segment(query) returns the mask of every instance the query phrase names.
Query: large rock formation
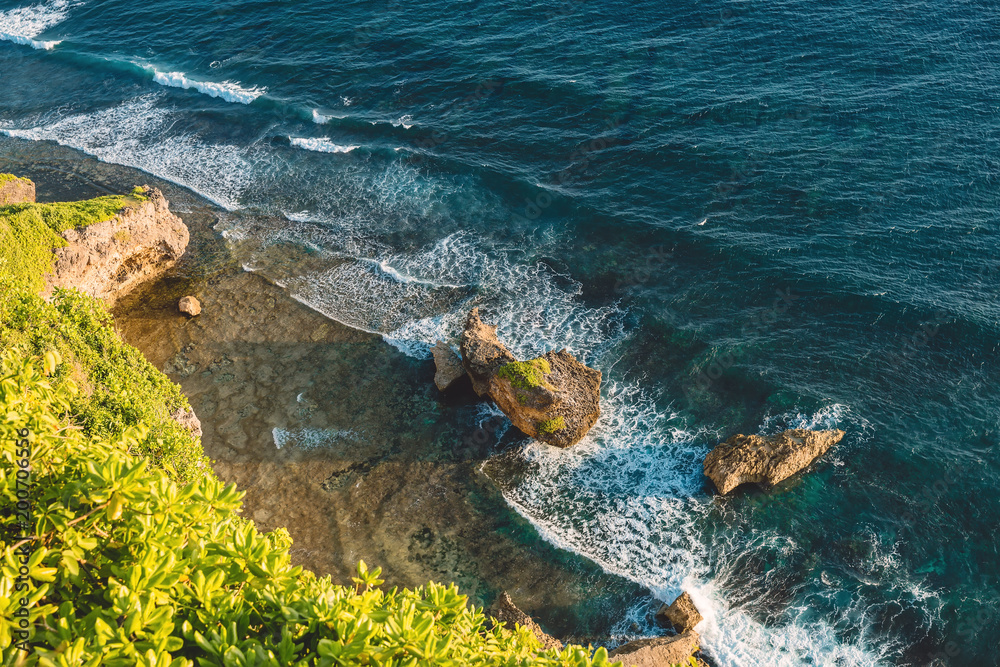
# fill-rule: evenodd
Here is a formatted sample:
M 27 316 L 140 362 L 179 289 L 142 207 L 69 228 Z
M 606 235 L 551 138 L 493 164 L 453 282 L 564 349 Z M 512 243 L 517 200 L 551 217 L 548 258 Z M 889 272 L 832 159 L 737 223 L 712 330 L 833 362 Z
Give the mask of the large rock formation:
M 434 380 L 437 387 L 442 392 L 448 389 L 466 374 L 460 357 L 443 341 L 437 341 L 436 345 L 431 349 L 436 369 Z
M 755 483 L 770 487 L 804 469 L 843 438 L 845 432 L 841 430 L 814 431 L 799 429 L 785 431 L 774 436 L 735 435 L 716 447 L 705 459 L 703 464 L 704 474 L 709 477 L 722 495 L 745 483 Z
M 689 631 L 677 636 L 646 638 L 630 642 L 610 652 L 609 657 L 612 662 L 622 661 L 624 667 L 665 667 L 673 665 L 687 665 L 689 660 L 697 649 L 700 641 L 700 636 L 695 631 Z
M 541 643 L 545 649 L 555 648 L 560 650 L 564 647 L 560 641 L 545 633 L 539 625 L 529 616 L 516 607 L 508 594 L 503 591 L 490 610 L 490 614 L 495 620 L 503 622 L 509 630 L 513 630 L 516 624 L 530 630 Z
M 0 206 L 4 206 L 21 203 L 34 203 L 36 194 L 35 185 L 31 180 L 14 176 L 9 174 L 0 174 Z
M 496 327 L 483 323 L 476 308 L 470 312 L 461 341 L 462 362 L 472 381 L 474 389 L 480 395 L 490 397 L 522 432 L 545 443 L 559 447 L 569 447 L 583 438 L 600 416 L 599 395 L 601 373 L 582 364 L 566 351 L 550 352 L 534 360 L 520 361 L 496 338 Z
M 110 304 L 140 283 L 162 273 L 175 264 L 187 247 L 189 236 L 187 228 L 180 219 L 169 211 L 167 201 L 159 190 L 147 188 L 143 191 L 147 199 L 126 207 L 110 220 L 62 232 L 69 245 L 56 250 L 52 273 L 47 278 L 45 295 L 49 295 L 55 287 L 74 287 L 90 295 L 104 300 Z
M 694 629 L 703 619 L 689 594 L 685 591 L 669 606 L 664 604 L 656 614 L 656 618 L 662 625 L 671 627 L 679 633 L 683 633 Z

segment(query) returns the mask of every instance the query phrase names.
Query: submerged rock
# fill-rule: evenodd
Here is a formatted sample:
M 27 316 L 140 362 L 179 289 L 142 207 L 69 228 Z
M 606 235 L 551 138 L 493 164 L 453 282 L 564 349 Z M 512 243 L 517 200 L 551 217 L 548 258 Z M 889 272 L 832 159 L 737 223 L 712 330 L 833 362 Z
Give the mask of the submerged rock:
M 140 283 L 161 274 L 176 263 L 183 254 L 189 241 L 189 231 L 180 218 L 169 211 L 167 201 L 159 190 L 146 187 L 142 193 L 145 199 L 123 208 L 113 219 L 62 232 L 69 245 L 56 249 L 52 273 L 48 277 L 44 294 L 48 296 L 57 287 L 74 287 L 85 293 L 104 300 L 110 304 Z
M 784 480 L 805 468 L 843 438 L 845 432 L 841 430 L 813 431 L 795 428 L 773 436 L 735 435 L 716 447 L 705 459 L 703 464 L 704 474 L 710 478 L 720 493 L 727 494 L 744 483 L 755 483 L 770 487 Z
M 461 344 L 462 361 L 478 394 L 492 399 L 518 429 L 531 437 L 551 445 L 564 448 L 574 444 L 584 437 L 600 416 L 599 395 L 601 372 L 587 367 L 565 351 L 550 352 L 541 357 L 526 361 L 518 361 L 496 337 L 496 327 L 483 323 L 477 309 L 473 309 L 468 318 Z
M 0 174 L 0 206 L 6 206 L 21 203 L 34 203 L 36 200 L 35 184 L 30 180 L 26 178 L 21 178 L 8 174 Z
M 197 298 L 193 296 L 185 296 L 179 300 L 178 305 L 179 311 L 192 317 L 198 316 L 201 312 L 201 305 Z
M 691 630 L 676 636 L 647 638 L 632 641 L 610 652 L 609 657 L 612 662 L 622 662 L 624 667 L 664 667 L 674 665 L 687 665 L 698 647 L 700 640 L 699 634 Z
M 683 633 L 694 629 L 703 619 L 689 594 L 685 591 L 669 606 L 664 604 L 656 614 L 656 618 L 661 624 L 671 627 L 679 633 Z
M 445 391 L 466 374 L 461 358 L 443 341 L 437 341 L 436 345 L 431 349 L 435 363 L 436 371 L 434 379 L 435 384 L 440 391 Z
M 543 631 L 541 627 L 529 616 L 515 606 L 508 593 L 502 592 L 490 610 L 490 614 L 495 620 L 503 622 L 509 630 L 514 630 L 515 625 L 519 625 L 531 631 L 542 644 L 544 649 L 554 648 L 559 650 L 563 649 L 563 644 Z

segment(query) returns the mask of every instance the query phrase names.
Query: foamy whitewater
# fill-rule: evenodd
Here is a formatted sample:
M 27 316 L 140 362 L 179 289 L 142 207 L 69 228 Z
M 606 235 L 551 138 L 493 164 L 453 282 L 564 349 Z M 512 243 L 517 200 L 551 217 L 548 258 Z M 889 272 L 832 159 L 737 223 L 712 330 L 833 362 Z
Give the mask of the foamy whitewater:
M 574 590 L 532 610 L 543 623 L 612 643 L 663 632 L 651 621 L 658 602 L 689 590 L 704 614 L 703 645 L 719 667 L 876 665 L 927 666 L 954 643 L 947 667 L 999 665 L 1000 611 L 994 532 L 1000 517 L 1000 281 L 995 164 L 1000 145 L 992 99 L 999 26 L 989 7 L 949 0 L 909 9 L 862 1 L 837 7 L 813 3 L 539 3 L 526 12 L 494 0 L 456 9 L 454 3 L 267 3 L 248 7 L 163 0 L 152 22 L 148 7 L 136 3 L 0 0 L 0 171 L 33 169 L 50 142 L 178 184 L 206 198 L 233 260 L 332 320 L 377 335 L 405 357 L 383 348 L 415 386 L 411 413 L 442 420 L 437 438 L 473 431 L 493 410 L 437 395 L 429 349 L 439 339 L 455 346 L 469 309 L 476 306 L 520 359 L 564 348 L 603 373 L 601 420 L 582 443 L 561 452 L 529 441 L 504 424 L 490 457 L 476 464 L 501 493 L 475 500 L 521 529 L 515 563 L 549 549 L 552 571 L 592 578 L 594 592 L 640 587 L 639 597 L 614 603 Z M 733 433 L 771 433 L 794 426 L 845 429 L 846 438 L 805 473 L 770 491 L 746 489 L 720 499 L 705 482 L 700 465 L 710 448 Z M 367 433 L 364 414 L 331 430 L 271 426 L 275 448 L 321 449 Z M 456 465 L 427 433 L 417 421 L 399 437 L 437 465 Z M 483 591 L 509 587 L 518 574 L 474 564 L 465 573 Z M 39 163 L 36 178 L 78 173 L 71 161 Z M 400 568 L 439 577 L 424 564 L 407 560 Z M 526 583 L 525 600 L 541 596 Z
M 83 3 L 70 0 L 53 0 L 49 3 L 26 6 L 0 12 L 0 40 L 8 41 L 42 50 L 50 50 L 60 43 L 60 40 L 51 41 L 37 40 L 33 38 L 64 21 L 70 9 Z
M 237 82 L 226 81 L 220 82 L 201 81 L 190 78 L 182 72 L 163 72 L 150 65 L 135 63 L 153 75 L 153 80 L 160 85 L 177 88 L 195 90 L 210 97 L 223 99 L 228 102 L 243 104 L 249 104 L 267 92 L 266 87 L 245 87 Z
M 357 145 L 339 145 L 325 138 L 307 138 L 291 137 L 290 140 L 291 145 L 313 151 L 329 153 L 348 153 L 360 147 Z

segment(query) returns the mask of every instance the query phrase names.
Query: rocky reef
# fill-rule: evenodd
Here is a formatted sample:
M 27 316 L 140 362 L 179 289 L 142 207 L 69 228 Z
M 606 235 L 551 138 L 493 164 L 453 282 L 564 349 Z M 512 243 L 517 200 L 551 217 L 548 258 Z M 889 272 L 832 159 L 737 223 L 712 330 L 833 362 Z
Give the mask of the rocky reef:
M 480 317 L 477 307 L 469 313 L 461 341 L 462 362 L 478 395 L 491 398 L 518 429 L 531 437 L 551 445 L 563 448 L 574 445 L 582 439 L 600 416 L 599 396 L 602 372 L 585 366 L 564 350 L 548 353 L 535 359 L 520 361 L 497 339 L 495 326 L 485 324 Z
M 808 466 L 842 439 L 845 434 L 842 430 L 813 431 L 801 429 L 793 429 L 771 436 L 737 434 L 718 446 L 706 456 L 703 465 L 704 474 L 710 478 L 721 494 L 726 495 L 744 483 L 754 483 L 770 487 L 790 477 Z
M 56 249 L 52 272 L 47 277 L 44 295 L 50 295 L 54 289 L 74 287 L 87 294 L 101 299 L 110 304 L 142 282 L 158 276 L 175 264 L 185 251 L 189 240 L 188 229 L 178 217 L 169 211 L 168 203 L 159 189 L 136 188 L 119 213 L 109 220 L 67 230 L 61 233 L 68 245 Z

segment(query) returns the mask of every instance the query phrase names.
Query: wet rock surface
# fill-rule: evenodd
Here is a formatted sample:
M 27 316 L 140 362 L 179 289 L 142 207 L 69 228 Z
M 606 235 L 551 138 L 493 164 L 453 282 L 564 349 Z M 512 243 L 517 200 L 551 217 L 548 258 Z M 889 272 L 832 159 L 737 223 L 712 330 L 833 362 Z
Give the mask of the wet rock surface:
M 496 337 L 496 327 L 485 324 L 480 317 L 477 307 L 469 313 L 461 344 L 462 360 L 478 394 L 492 399 L 517 428 L 527 435 L 548 444 L 563 448 L 579 443 L 600 416 L 600 391 L 601 373 L 582 364 L 566 351 L 550 352 L 534 360 L 518 361 Z
M 552 648 L 561 650 L 564 646 L 561 642 L 548 634 L 528 615 L 516 607 L 508 593 L 504 591 L 498 597 L 488 613 L 496 620 L 504 623 L 509 630 L 513 630 L 517 624 L 524 627 L 534 634 L 546 650 Z
M 772 436 L 744 435 L 738 433 L 719 445 L 705 457 L 703 466 L 704 474 L 709 477 L 721 494 L 726 495 L 744 483 L 756 483 L 766 487 L 772 486 L 803 470 L 843 438 L 845 432 L 841 430 L 812 431 L 794 428 Z
M 656 615 L 658 621 L 664 626 L 671 627 L 679 633 L 683 633 L 689 630 L 693 630 L 703 619 L 689 594 L 685 591 L 669 605 L 663 605 Z

